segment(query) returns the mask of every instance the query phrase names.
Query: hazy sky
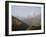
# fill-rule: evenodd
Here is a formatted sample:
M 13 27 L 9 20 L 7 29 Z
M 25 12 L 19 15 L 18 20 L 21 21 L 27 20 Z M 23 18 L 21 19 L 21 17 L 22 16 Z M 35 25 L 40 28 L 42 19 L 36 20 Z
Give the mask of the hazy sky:
M 12 16 L 14 16 L 25 17 L 29 15 L 30 15 L 30 16 L 34 14 L 32 13 L 39 14 L 41 11 L 41 7 L 29 6 L 20 6 L 12 5 L 11 9 L 12 7 L 11 11 L 12 9 L 11 13 L 12 11 Z

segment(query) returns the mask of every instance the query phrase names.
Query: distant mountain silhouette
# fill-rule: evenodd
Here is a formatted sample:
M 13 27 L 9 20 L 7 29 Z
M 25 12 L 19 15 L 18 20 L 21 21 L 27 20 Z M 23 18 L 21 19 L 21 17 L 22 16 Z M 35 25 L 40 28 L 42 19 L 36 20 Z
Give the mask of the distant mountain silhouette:
M 41 15 L 37 15 L 39 16 L 36 16 L 32 18 L 23 18 L 25 17 L 21 18 L 23 17 L 18 17 L 12 16 L 12 31 L 24 30 L 36 30 L 41 29 Z

